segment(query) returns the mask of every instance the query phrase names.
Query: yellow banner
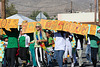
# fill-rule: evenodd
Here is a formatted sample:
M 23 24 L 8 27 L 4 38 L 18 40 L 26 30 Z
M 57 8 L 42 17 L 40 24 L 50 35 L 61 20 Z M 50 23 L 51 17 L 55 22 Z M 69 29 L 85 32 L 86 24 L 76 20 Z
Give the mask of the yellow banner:
M 51 26 L 51 30 L 55 30 L 56 31 L 57 30 L 57 26 L 58 22 L 56 19 L 55 21 L 53 20 L 51 24 L 53 24 Z
M 4 28 L 8 30 L 10 28 L 18 28 L 18 21 L 20 20 L 16 19 L 0 19 L 0 28 Z
M 70 23 L 70 25 L 69 32 L 72 33 L 77 33 L 75 32 L 76 28 L 76 23 Z
M 40 23 L 42 27 L 42 29 L 47 29 L 45 27 L 47 20 L 41 19 L 42 20 L 38 23 Z
M 90 30 L 89 34 L 94 35 L 96 34 L 96 31 L 97 25 L 92 25 L 90 26 Z
M 82 27 L 81 34 L 86 35 L 88 34 L 89 27 L 88 24 L 82 24 Z
M 81 34 L 82 29 L 82 25 L 80 24 L 76 24 L 76 26 L 75 33 L 80 34 Z
M 75 23 L 65 21 L 53 20 L 43 20 L 43 19 L 39 22 L 42 26 L 42 29 L 57 30 L 60 30 L 68 32 L 73 33 L 84 35 L 87 35 L 89 31 L 89 34 L 94 35 L 96 34 L 96 31 L 97 25 L 91 25 L 89 28 L 88 24 L 83 24 L 77 23 L 73 22 Z M 30 33 L 34 32 L 36 28 L 35 27 L 35 26 L 37 22 L 31 22 L 27 23 L 23 23 L 22 25 L 23 33 Z M 90 27 L 90 31 L 89 29 Z M 5 22 L 5 21 L 4 20 L 4 22 Z
M 31 33 L 35 32 L 36 22 L 29 22 L 27 23 L 22 23 L 22 32 L 25 33 Z
M 55 29 L 59 30 L 63 30 L 64 21 L 58 21 L 57 28 Z
M 71 23 L 65 21 L 63 27 L 63 31 L 69 32 L 70 30 L 69 31 L 71 24 Z
M 45 27 L 45 29 L 49 29 L 50 30 L 51 29 L 52 21 L 51 20 L 47 20 Z

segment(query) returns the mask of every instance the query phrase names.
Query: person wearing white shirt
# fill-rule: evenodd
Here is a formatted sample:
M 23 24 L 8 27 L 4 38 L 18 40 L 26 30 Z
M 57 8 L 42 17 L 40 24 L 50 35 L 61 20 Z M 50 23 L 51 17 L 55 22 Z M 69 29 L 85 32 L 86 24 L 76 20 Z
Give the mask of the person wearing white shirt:
M 72 61 L 71 67 L 74 67 L 73 59 L 72 54 L 72 49 L 71 38 L 73 37 L 71 37 L 69 32 L 67 32 L 66 35 L 66 47 L 64 55 L 64 62 L 63 60 L 64 64 L 66 60 L 67 61 L 68 52 L 70 57 L 71 59 L 71 63 Z
M 65 40 L 66 42 L 65 36 L 63 31 L 59 31 L 55 33 L 54 34 L 54 38 L 56 38 L 55 43 L 55 51 L 56 57 L 59 67 L 63 67 L 63 55 L 65 51 Z
M 21 59 L 22 61 L 23 59 L 23 62 L 22 67 L 24 67 L 24 64 L 28 63 L 29 65 L 30 60 L 29 49 L 30 41 L 30 37 L 26 34 L 22 33 L 22 30 L 20 30 L 20 35 L 18 39 L 19 39 L 19 44 L 20 50 L 19 51 L 19 55 Z
M 82 57 L 83 45 L 83 40 L 84 36 L 82 35 L 77 34 L 75 35 L 76 45 L 77 52 L 79 59 L 78 58 L 79 62 L 79 67 L 84 67 L 85 65 L 83 63 Z

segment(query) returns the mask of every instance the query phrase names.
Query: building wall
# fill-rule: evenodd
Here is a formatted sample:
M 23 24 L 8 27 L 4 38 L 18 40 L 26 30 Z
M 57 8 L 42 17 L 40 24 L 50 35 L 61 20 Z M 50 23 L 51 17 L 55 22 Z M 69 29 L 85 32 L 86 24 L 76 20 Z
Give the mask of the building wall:
M 74 13 L 62 14 L 58 14 L 58 20 L 65 21 L 72 21 L 75 22 L 73 21 L 78 22 L 94 22 L 95 20 L 95 13 L 93 12 L 89 12 L 85 13 Z M 98 13 L 97 15 L 97 22 L 98 20 Z

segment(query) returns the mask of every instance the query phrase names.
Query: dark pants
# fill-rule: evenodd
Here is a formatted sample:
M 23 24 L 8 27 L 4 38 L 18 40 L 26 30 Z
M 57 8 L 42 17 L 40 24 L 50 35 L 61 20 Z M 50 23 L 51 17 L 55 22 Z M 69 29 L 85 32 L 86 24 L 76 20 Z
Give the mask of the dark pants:
M 97 62 L 97 58 L 98 48 L 92 48 L 91 46 L 91 57 L 93 64 L 94 67 L 96 67 Z
M 21 60 L 25 60 L 27 63 L 29 59 L 30 61 L 29 49 L 28 47 L 21 47 L 19 51 L 19 58 L 20 56 Z
M 15 59 L 17 50 L 17 48 L 7 48 L 7 56 L 8 66 L 11 67 L 9 66 L 14 67 L 15 63 Z

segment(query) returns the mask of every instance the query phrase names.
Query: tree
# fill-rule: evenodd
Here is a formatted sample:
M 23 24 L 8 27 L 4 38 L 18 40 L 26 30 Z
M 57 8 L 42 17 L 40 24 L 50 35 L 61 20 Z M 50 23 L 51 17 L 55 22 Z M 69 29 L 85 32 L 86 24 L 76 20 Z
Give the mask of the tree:
M 36 20 L 36 16 L 42 11 L 33 11 L 31 15 L 28 17 L 34 20 Z M 49 15 L 45 12 L 42 13 L 48 18 L 46 19 L 50 19 Z
M 15 5 L 13 4 L 12 3 L 9 7 L 7 3 L 6 12 L 6 17 L 8 17 L 18 13 L 19 12 L 15 9 Z
M 34 20 L 36 20 L 36 16 L 42 11 L 33 11 L 31 15 L 28 17 Z
M 50 19 L 49 15 L 45 12 L 43 14 L 48 18 L 46 19 Z

